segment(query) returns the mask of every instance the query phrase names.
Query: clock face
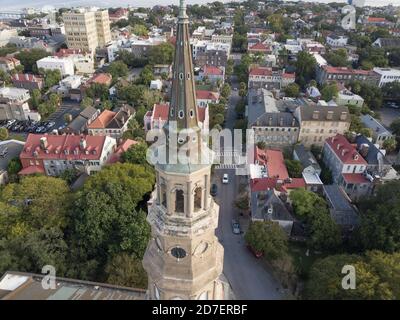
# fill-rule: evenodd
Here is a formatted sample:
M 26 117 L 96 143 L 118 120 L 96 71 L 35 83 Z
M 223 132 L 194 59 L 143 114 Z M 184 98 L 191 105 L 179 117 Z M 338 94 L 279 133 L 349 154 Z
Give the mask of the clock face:
M 186 255 L 186 251 L 182 248 L 178 247 L 175 247 L 171 249 L 171 255 L 176 258 L 179 259 L 183 259 Z

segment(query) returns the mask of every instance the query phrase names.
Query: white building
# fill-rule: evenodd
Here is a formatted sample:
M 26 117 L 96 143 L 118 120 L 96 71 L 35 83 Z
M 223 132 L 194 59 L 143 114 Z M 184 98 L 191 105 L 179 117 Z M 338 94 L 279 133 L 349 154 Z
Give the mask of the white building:
M 155 80 L 152 80 L 150 84 L 150 89 L 153 90 L 161 90 L 163 85 L 163 82 L 159 79 Z
M 385 84 L 397 81 L 400 81 L 400 70 L 391 68 L 375 68 L 372 70 L 380 76 L 380 77 L 378 85 L 380 87 L 384 86 Z
M 68 97 L 71 89 L 78 89 L 82 82 L 82 76 L 74 75 L 65 78 L 60 81 L 59 86 L 57 90 L 58 94 L 59 94 L 64 97 Z
M 9 120 L 13 119 L 18 120 L 30 120 L 28 119 L 36 120 L 40 120 L 40 115 L 36 112 L 34 112 L 29 109 L 28 100 L 30 99 L 30 95 L 28 90 L 24 89 L 9 87 L 0 88 L 0 120 Z
M 62 76 L 73 75 L 74 75 L 74 64 L 72 60 L 73 59 L 65 58 L 60 58 L 52 56 L 50 56 L 41 59 L 37 61 L 37 65 L 38 69 L 43 68 L 41 69 L 48 70 L 58 70 L 60 71 Z

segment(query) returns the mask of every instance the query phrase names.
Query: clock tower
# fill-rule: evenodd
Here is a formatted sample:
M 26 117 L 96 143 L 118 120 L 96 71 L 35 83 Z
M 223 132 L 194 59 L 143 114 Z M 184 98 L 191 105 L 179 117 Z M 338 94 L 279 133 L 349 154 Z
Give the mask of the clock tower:
M 180 0 L 173 71 L 172 87 L 168 122 L 163 129 L 166 137 L 166 143 L 158 146 L 155 153 L 164 155 L 166 162 L 155 164 L 156 174 L 156 188 L 149 203 L 147 220 L 151 227 L 151 238 L 144 256 L 143 265 L 148 275 L 148 298 L 165 300 L 174 299 L 227 299 L 231 296 L 229 286 L 222 276 L 223 262 L 223 248 L 215 235 L 218 222 L 219 207 L 210 195 L 211 161 L 202 161 L 202 156 L 209 160 L 212 153 L 203 140 L 198 123 L 192 56 L 189 38 L 189 24 L 184 1 Z

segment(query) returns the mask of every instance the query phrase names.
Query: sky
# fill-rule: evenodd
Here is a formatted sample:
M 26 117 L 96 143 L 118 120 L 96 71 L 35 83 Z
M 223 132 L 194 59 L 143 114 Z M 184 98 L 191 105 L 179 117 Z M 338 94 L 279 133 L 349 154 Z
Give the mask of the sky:
M 157 5 L 168 5 L 175 2 L 178 4 L 179 0 L 71 0 L 67 1 L 63 0 L 1 0 L 1 11 L 12 11 L 27 7 L 35 7 L 40 8 L 47 5 L 50 5 L 58 7 L 66 7 L 83 5 L 90 6 L 90 5 L 102 7 L 114 7 L 131 5 L 136 7 L 140 6 L 147 7 Z M 366 0 L 366 5 L 386 5 L 391 4 L 400 6 L 400 0 Z M 213 0 L 186 0 L 187 4 L 192 4 L 196 3 L 200 4 L 215 1 Z M 331 0 L 304 0 L 311 2 L 323 2 L 328 3 L 333 1 Z M 346 0 L 336 0 L 336 2 L 346 2 Z M 229 2 L 226 0 L 221 0 L 224 2 Z

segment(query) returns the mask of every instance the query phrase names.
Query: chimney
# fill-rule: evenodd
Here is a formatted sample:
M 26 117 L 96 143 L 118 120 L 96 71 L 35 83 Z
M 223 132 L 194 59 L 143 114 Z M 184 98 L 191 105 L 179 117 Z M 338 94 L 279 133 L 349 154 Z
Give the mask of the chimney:
M 81 150 L 85 150 L 87 146 L 86 139 L 85 141 L 84 137 L 81 137 L 80 142 L 80 146 Z
M 367 157 L 369 150 L 369 145 L 365 143 L 363 144 L 361 144 L 359 151 L 360 153 L 364 158 Z
M 327 114 L 327 120 L 332 120 L 333 118 L 333 113 L 335 112 L 331 111 L 328 111 Z
M 40 146 L 42 150 L 46 150 L 48 146 L 48 144 L 47 137 L 41 137 L 40 140 Z
M 319 111 L 317 110 L 316 109 L 313 113 L 312 119 L 313 118 L 314 120 L 318 120 L 319 118 Z
M 347 111 L 346 113 L 345 111 L 341 113 L 340 119 L 341 121 L 345 121 L 347 118 Z
M 341 154 L 342 154 L 343 157 L 347 152 L 347 149 L 343 149 Z

